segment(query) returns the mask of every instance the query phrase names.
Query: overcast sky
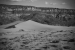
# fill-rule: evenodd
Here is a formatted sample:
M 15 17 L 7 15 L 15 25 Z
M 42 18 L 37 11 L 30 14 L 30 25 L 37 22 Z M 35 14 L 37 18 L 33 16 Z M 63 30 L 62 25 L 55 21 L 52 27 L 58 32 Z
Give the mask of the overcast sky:
M 0 0 L 0 3 L 3 4 L 16 5 L 30 5 L 40 7 L 50 7 L 63 8 L 75 9 L 75 1 L 73 0 Z

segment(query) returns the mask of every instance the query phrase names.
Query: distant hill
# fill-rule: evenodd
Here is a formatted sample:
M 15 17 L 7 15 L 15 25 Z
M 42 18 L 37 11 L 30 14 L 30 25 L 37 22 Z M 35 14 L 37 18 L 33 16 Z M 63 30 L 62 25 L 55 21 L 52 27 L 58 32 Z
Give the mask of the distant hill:
M 32 20 L 43 24 L 54 25 L 68 26 L 75 26 L 75 9 L 65 9 L 57 8 L 43 7 L 27 6 L 17 5 L 10 5 L 0 4 L 0 25 L 3 25 L 11 23 L 17 21 L 23 21 Z

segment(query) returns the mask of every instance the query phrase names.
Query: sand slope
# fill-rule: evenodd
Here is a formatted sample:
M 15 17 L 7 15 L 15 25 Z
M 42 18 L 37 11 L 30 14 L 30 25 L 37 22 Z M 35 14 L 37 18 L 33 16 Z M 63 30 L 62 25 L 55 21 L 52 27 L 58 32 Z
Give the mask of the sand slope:
M 71 27 L 61 26 L 55 26 L 43 24 L 35 22 L 31 20 L 28 20 L 28 21 L 20 23 L 16 25 L 15 24 L 16 28 L 21 29 L 27 30 L 25 29 L 32 30 L 50 30 L 48 31 L 57 30 L 72 30 L 70 29 L 75 30 L 75 27 Z

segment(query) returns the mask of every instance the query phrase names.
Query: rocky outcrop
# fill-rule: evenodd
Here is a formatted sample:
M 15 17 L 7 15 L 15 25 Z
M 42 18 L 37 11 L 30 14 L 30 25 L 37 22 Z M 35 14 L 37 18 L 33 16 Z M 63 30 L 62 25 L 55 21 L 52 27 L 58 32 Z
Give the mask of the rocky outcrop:
M 8 5 L 0 4 L 0 25 L 3 25 L 11 23 L 19 20 L 22 21 L 32 20 L 43 24 L 54 25 L 68 26 L 75 26 L 75 21 L 74 23 L 75 17 L 75 10 L 73 9 L 67 9 L 55 8 L 51 8 L 41 7 L 29 6 L 15 5 Z

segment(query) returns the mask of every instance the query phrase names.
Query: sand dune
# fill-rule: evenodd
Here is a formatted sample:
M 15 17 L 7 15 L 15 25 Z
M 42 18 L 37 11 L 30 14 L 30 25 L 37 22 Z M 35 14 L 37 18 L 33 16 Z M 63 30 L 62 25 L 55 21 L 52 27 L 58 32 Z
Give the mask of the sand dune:
M 26 31 L 35 31 L 33 30 L 40 31 L 57 31 L 64 30 L 62 31 L 69 30 L 74 30 L 75 32 L 75 27 L 71 27 L 61 26 L 56 26 L 43 24 L 30 20 L 26 21 L 17 21 L 6 25 L 0 26 L 0 32 L 14 32 L 18 31 L 22 29 Z M 4 29 L 11 26 L 14 25 L 16 27 L 14 28 Z
M 20 23 L 16 25 L 15 25 L 17 29 L 21 29 L 28 30 L 50 30 L 48 31 L 57 30 L 72 30 L 70 29 L 75 30 L 75 27 L 71 27 L 61 26 L 55 26 L 43 24 L 35 22 L 31 20 L 28 20 L 28 21 Z

